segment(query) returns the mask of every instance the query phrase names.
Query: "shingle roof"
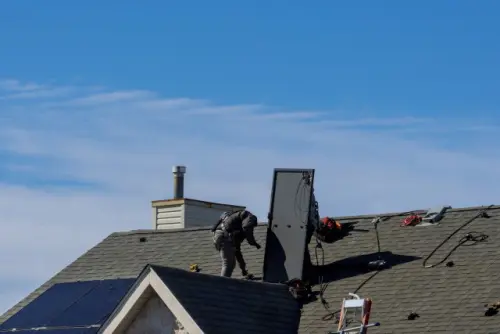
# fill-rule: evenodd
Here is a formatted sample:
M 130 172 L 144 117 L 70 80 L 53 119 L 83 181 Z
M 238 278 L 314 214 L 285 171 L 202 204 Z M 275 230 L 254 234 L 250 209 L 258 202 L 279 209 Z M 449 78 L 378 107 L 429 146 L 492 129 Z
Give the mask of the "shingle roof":
M 300 311 L 299 303 L 294 299 L 288 291 L 288 287 L 284 285 L 233 279 L 165 267 L 151 266 L 202 330 L 206 333 L 232 334 L 237 333 L 246 334 L 267 333 L 288 334 L 297 332 L 299 323 Z
M 323 295 L 333 311 L 337 310 L 343 298 L 351 291 L 373 299 L 371 320 L 381 322 L 381 327 L 372 331 L 386 334 L 393 333 L 464 333 L 474 331 L 481 333 L 497 333 L 500 326 L 500 316 L 484 317 L 483 305 L 500 300 L 500 283 L 497 278 L 500 266 L 500 206 L 494 206 L 489 211 L 491 218 L 478 218 L 454 236 L 431 258 L 430 263 L 435 263 L 448 253 L 466 232 L 475 231 L 489 234 L 488 240 L 469 247 L 464 246 L 456 249 L 449 259 L 456 263 L 452 268 L 444 265 L 433 268 L 423 268 L 422 261 L 436 246 L 458 227 L 475 215 L 480 208 L 450 209 L 439 225 L 424 227 L 400 227 L 404 215 L 396 215 L 379 224 L 381 247 L 393 267 L 379 272 L 367 272 L 364 264 L 376 251 L 376 241 L 371 222 L 372 216 L 342 217 L 340 221 L 358 221 L 357 228 L 369 230 L 366 232 L 357 232 L 333 244 L 323 245 L 326 266 L 320 269 L 331 282 Z M 147 263 L 186 269 L 193 263 L 198 263 L 203 273 L 219 275 L 220 260 L 213 246 L 208 228 L 172 231 L 136 231 L 112 234 L 67 267 L 4 315 L 0 321 L 13 314 L 54 283 L 69 281 L 112 278 L 136 277 Z M 300 326 L 300 333 L 324 333 L 337 327 L 334 320 L 322 320 L 328 314 L 321 302 L 317 301 L 304 305 Z M 264 249 L 258 250 L 245 245 L 243 251 L 250 271 L 258 275 L 262 272 Z M 256 230 L 256 239 L 264 246 L 267 226 L 259 226 Z M 413 311 L 421 316 L 413 321 L 407 320 L 407 315 Z M 314 262 L 314 239 L 309 247 Z

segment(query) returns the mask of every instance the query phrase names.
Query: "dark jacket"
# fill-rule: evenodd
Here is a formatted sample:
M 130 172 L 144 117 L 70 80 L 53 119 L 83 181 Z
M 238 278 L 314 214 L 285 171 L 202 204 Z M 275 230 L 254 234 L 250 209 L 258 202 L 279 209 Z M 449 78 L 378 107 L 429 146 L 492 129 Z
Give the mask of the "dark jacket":
M 217 223 L 212 226 L 212 232 L 218 229 L 225 230 L 232 235 L 235 242 L 238 246 L 245 238 L 249 244 L 253 246 L 258 246 L 253 233 L 254 229 L 257 225 L 257 217 L 250 212 L 246 210 L 243 210 L 230 213 L 223 219 L 219 219 Z

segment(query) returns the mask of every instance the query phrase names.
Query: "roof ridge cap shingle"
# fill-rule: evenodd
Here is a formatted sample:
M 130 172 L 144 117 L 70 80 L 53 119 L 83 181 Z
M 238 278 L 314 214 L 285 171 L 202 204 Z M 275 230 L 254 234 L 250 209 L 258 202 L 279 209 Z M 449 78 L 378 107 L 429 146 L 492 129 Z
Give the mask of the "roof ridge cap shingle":
M 203 226 L 199 227 L 182 228 L 170 229 L 138 229 L 134 230 L 113 232 L 110 236 L 136 235 L 147 234 L 179 233 L 187 232 L 200 231 L 204 230 L 209 231 L 211 227 L 209 226 Z M 403 211 L 373 214 L 350 215 L 340 216 L 333 216 L 334 219 L 339 220 L 364 219 L 372 219 L 378 217 L 399 217 L 406 216 L 410 212 L 421 212 L 426 211 L 430 208 L 419 209 Z M 484 205 L 482 206 L 477 206 L 452 208 L 447 211 L 449 212 L 463 212 L 474 211 L 488 208 L 491 205 Z M 496 210 L 500 209 L 500 205 L 494 205 L 487 210 Z M 259 222 L 257 227 L 267 226 L 268 222 Z
M 193 272 L 180 268 L 173 267 L 162 265 L 157 265 L 153 263 L 146 265 L 154 270 L 157 268 L 160 270 L 164 269 L 169 270 L 173 272 L 181 272 L 194 275 L 200 275 L 210 279 L 214 279 L 227 280 L 233 282 L 241 282 L 244 284 L 252 285 L 251 284 L 258 285 L 277 286 L 281 287 L 286 285 L 282 283 L 275 283 L 267 282 L 260 280 L 248 280 L 239 278 L 231 277 L 227 277 L 214 275 L 201 272 Z
M 120 231 L 114 232 L 110 235 L 130 235 L 147 234 L 151 234 L 174 233 L 188 232 L 197 231 L 201 231 L 205 230 L 208 231 L 212 228 L 209 226 L 203 226 L 201 227 L 180 228 L 172 229 L 139 229 L 127 231 Z M 257 227 L 266 226 L 267 226 L 267 222 L 259 222 L 257 226 Z
M 378 217 L 395 217 L 406 216 L 410 212 L 419 212 L 426 211 L 431 209 L 429 206 L 428 208 L 394 212 L 373 214 L 351 215 L 339 216 L 332 217 L 338 220 L 361 219 L 372 219 Z M 464 212 L 480 210 L 485 209 L 492 205 L 483 205 L 481 206 L 461 207 L 453 208 L 453 207 L 446 212 Z M 495 210 L 500 209 L 500 205 L 494 205 L 487 210 Z

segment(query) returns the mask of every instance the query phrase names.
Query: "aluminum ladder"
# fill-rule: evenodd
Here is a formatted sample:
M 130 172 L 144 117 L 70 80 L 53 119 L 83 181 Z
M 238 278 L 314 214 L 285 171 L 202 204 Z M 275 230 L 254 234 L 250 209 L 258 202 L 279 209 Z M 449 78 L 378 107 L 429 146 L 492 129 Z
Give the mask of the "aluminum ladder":
M 352 333 L 367 334 L 368 328 L 380 326 L 380 323 L 369 323 L 369 320 L 372 303 L 371 299 L 367 298 L 361 298 L 357 295 L 352 293 L 348 293 L 351 299 L 343 299 L 339 322 L 338 331 L 333 332 L 329 332 L 329 334 L 345 334 Z M 352 324 L 348 322 L 348 318 L 352 315 L 355 320 L 358 315 L 360 317 L 359 322 L 352 327 L 348 327 Z

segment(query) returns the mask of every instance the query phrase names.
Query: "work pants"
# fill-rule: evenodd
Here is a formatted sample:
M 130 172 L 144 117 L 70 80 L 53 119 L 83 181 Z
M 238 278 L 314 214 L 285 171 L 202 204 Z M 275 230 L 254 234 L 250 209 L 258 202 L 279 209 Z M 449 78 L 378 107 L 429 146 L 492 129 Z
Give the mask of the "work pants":
M 222 261 L 221 276 L 227 277 L 231 277 L 235 267 L 236 262 L 238 262 L 243 274 L 246 275 L 246 264 L 244 260 L 241 252 L 239 243 L 236 243 L 229 234 L 221 230 L 216 230 L 214 233 L 214 243 L 216 248 L 219 252 Z

